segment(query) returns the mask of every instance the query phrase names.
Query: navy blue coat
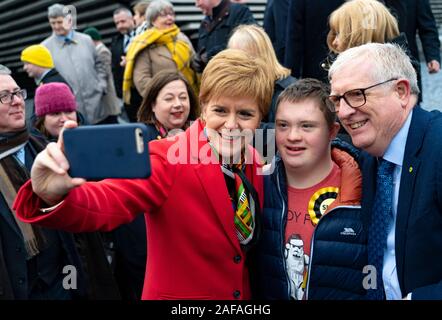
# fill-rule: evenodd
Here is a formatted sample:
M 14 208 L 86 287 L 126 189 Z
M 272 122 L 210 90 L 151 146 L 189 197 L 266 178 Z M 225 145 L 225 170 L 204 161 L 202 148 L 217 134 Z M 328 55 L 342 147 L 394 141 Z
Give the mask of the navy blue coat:
M 328 54 L 328 48 L 326 40 L 329 29 L 328 20 L 329 15 L 342 4 L 346 0 L 291 0 L 289 10 L 287 24 L 287 32 L 284 65 L 292 71 L 292 75 L 297 78 L 305 78 L 310 77 L 322 80 L 327 80 L 327 72 L 320 66 Z
M 366 227 L 368 219 L 364 219 L 360 204 L 345 205 L 340 204 L 322 216 L 315 229 L 312 240 L 308 277 L 305 296 L 309 299 L 364 299 L 366 292 L 363 287 L 363 268 L 367 263 L 367 253 L 366 248 L 367 236 Z M 282 160 L 277 158 L 274 172 L 270 175 L 264 177 L 265 181 L 264 192 L 265 196 L 261 238 L 255 253 L 253 268 L 255 279 L 255 296 L 260 299 L 279 300 L 290 300 L 290 289 L 286 272 L 284 253 L 285 230 L 287 221 L 288 208 L 287 189 L 285 171 Z M 357 156 L 357 151 L 344 142 L 336 141 L 334 146 L 345 151 L 353 156 Z M 358 183 L 351 183 L 351 187 L 360 188 L 360 179 Z M 344 192 L 343 184 L 340 189 Z
M 442 114 L 437 111 L 429 112 L 415 106 L 406 144 L 401 177 L 397 212 L 395 244 L 397 275 L 403 297 L 412 291 L 412 299 L 442 299 L 442 157 Z M 361 157 L 361 167 L 363 175 L 363 194 L 362 205 L 368 216 L 372 209 L 376 184 L 376 159 L 364 153 Z
M 59 231 L 42 228 L 40 229 L 49 244 L 34 258 L 27 260 L 26 250 L 24 246 L 23 237 L 2 194 L 0 194 L 0 300 L 23 299 L 68 299 L 73 298 L 73 294 L 85 295 L 84 279 L 80 261 L 71 235 Z M 78 269 L 79 283 L 79 289 L 71 291 L 64 290 L 61 284 L 63 277 L 62 268 L 66 265 L 73 265 Z M 25 161 L 26 169 L 30 169 L 37 152 L 41 151 L 44 142 L 39 138 L 31 137 L 25 148 Z M 45 283 L 45 290 L 36 285 L 31 292 L 31 282 L 38 278 Z
M 252 13 L 246 5 L 235 3 L 225 3 L 229 0 L 223 0 L 218 7 L 213 9 L 213 16 L 217 16 L 224 6 L 228 7 L 225 12 L 219 20 L 212 23 L 210 18 L 206 17 L 202 22 L 199 31 L 198 47 L 197 52 L 202 55 L 205 52 L 209 61 L 214 55 L 226 48 L 230 36 L 234 28 L 242 24 L 252 24 L 256 23 L 252 14 Z
M 429 62 L 436 59 L 439 63 L 441 62 L 440 49 L 440 44 L 437 26 L 430 5 L 429 0 L 405 0 L 407 7 L 407 17 L 406 34 L 408 43 L 412 54 L 418 62 L 419 60 L 419 53 L 416 41 L 417 32 L 422 43 L 423 52 L 425 57 L 425 61 Z
M 289 6 L 290 0 L 268 0 L 264 17 L 264 24 L 263 26 L 266 32 L 269 36 L 271 40 L 277 57 L 281 64 L 284 62 L 285 50 L 286 42 L 287 22 Z

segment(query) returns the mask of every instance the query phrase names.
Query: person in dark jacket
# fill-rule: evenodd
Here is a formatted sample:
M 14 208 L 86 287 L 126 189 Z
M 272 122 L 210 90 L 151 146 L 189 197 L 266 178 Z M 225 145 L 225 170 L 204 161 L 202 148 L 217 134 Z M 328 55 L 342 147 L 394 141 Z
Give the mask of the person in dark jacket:
M 124 71 L 124 66 L 122 65 L 122 61 L 126 54 L 129 45 L 133 36 L 133 31 L 135 27 L 132 12 L 127 8 L 117 8 L 113 14 L 113 19 L 118 33 L 112 38 L 111 47 L 110 47 L 112 55 L 112 73 L 114 78 L 114 82 L 117 95 L 122 100 L 122 87 Z
M 65 79 L 61 76 L 54 66 L 53 60 L 50 52 L 45 46 L 38 44 L 40 45 L 32 45 L 24 49 L 21 53 L 21 60 L 24 64 L 23 68 L 29 76 L 35 80 L 37 86 L 42 84 L 54 82 L 60 82 L 67 83 Z
M 329 15 L 342 4 L 345 0 L 290 0 L 289 10 L 287 24 L 287 32 L 284 65 L 292 71 L 292 75 L 297 78 L 315 78 L 324 81 L 327 77 L 327 73 L 321 68 L 321 64 L 328 55 L 328 50 L 326 42 L 328 29 L 327 23 Z
M 418 34 L 422 44 L 422 46 L 424 57 L 427 67 L 429 73 L 437 73 L 440 69 L 441 60 L 439 35 L 435 19 L 433 15 L 429 0 L 407 0 L 403 1 L 407 4 L 407 17 L 406 34 L 410 50 L 415 60 L 420 62 L 420 57 L 416 39 Z M 420 102 L 422 99 L 422 86 L 421 73 L 417 72 L 418 82 L 420 91 L 419 98 Z
M 424 111 L 417 103 L 418 87 L 415 72 L 406 53 L 396 45 L 370 43 L 349 49 L 340 54 L 330 69 L 331 89 L 330 99 L 339 118 L 350 134 L 355 146 L 362 149 L 360 159 L 364 187 L 362 205 L 365 215 L 370 217 L 367 248 L 369 265 L 375 266 L 371 273 L 370 298 L 393 300 L 409 299 L 416 300 L 442 299 L 442 241 L 442 161 L 442 114 L 438 111 Z
M 39 44 L 37 45 L 32 45 L 24 49 L 21 53 L 21 60 L 24 64 L 23 68 L 30 78 L 33 78 L 37 87 L 43 84 L 55 82 L 66 83 L 67 85 L 67 82 L 56 69 L 54 65 L 51 53 L 45 46 Z M 31 123 L 35 117 L 35 107 L 32 103 L 31 109 L 29 111 L 29 119 Z M 35 93 L 35 87 L 27 89 L 29 98 L 33 98 Z
M 111 67 L 112 65 L 112 71 L 116 93 L 118 98 L 123 99 L 123 83 L 125 59 L 129 45 L 135 36 L 135 31 L 134 18 L 131 11 L 127 8 L 122 7 L 116 9 L 113 14 L 113 19 L 118 32 L 112 39 L 110 50 L 112 54 Z M 131 92 L 131 98 L 129 103 L 124 103 L 124 111 L 126 112 L 128 119 L 134 121 L 136 117 L 136 113 L 141 102 L 142 98 L 136 89 L 132 87 Z
M 195 71 L 202 73 L 209 60 L 219 52 L 225 49 L 229 38 L 234 28 L 242 24 L 255 24 L 256 22 L 252 13 L 246 5 L 238 3 L 231 3 L 230 0 L 196 0 L 196 6 L 202 10 L 205 17 L 201 23 L 199 30 L 199 35 L 197 47 L 197 52 L 193 58 L 192 65 Z
M 73 234 L 30 225 L 19 221 L 12 207 L 12 203 L 20 186 L 29 179 L 30 169 L 37 153 L 44 149 L 47 141 L 40 135 L 30 134 L 25 125 L 25 113 L 24 100 L 26 96 L 26 91 L 19 88 L 15 81 L 9 74 L 2 71 L 0 75 L 0 289 L 0 300 L 35 300 L 106 299 L 115 299 L 119 297 L 118 291 L 114 291 L 113 279 L 104 256 L 100 259 L 100 248 L 101 242 L 92 234 L 82 234 L 76 241 Z
M 272 42 L 277 57 L 281 64 L 284 62 L 286 39 L 287 26 L 288 12 L 290 0 L 268 0 L 264 16 L 264 24 L 263 26 L 266 32 L 269 36 Z
M 279 97 L 276 114 L 276 141 L 279 153 L 271 167 L 267 168 L 265 179 L 263 226 L 262 236 L 255 257 L 256 277 L 257 281 L 256 296 L 261 299 L 301 300 L 310 299 L 363 299 L 366 293 L 363 287 L 363 268 L 367 264 L 366 239 L 366 228 L 360 204 L 362 190 L 361 173 L 356 160 L 358 155 L 357 150 L 339 140 L 331 143 L 340 129 L 328 99 L 329 91 L 328 86 L 315 79 L 301 79 L 286 89 Z

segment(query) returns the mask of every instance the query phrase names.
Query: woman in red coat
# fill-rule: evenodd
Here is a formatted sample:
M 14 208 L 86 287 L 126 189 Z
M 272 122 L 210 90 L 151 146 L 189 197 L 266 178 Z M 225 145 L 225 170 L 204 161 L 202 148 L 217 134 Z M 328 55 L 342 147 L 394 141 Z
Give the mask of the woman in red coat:
M 260 173 L 260 161 L 256 151 L 249 145 L 254 131 L 267 111 L 272 94 L 273 83 L 267 76 L 265 61 L 250 58 L 246 53 L 236 50 L 225 50 L 212 59 L 203 73 L 200 94 L 202 112 L 201 119 L 194 122 L 186 132 L 172 138 L 154 141 L 149 144 L 152 173 L 149 179 L 108 179 L 98 182 L 86 182 L 80 178 L 71 178 L 67 173 L 68 163 L 63 153 L 63 142 L 51 143 L 35 160 L 30 180 L 20 190 L 15 203 L 15 209 L 20 218 L 24 221 L 75 232 L 99 230 L 107 231 L 132 220 L 138 212 L 145 212 L 148 229 L 148 259 L 142 299 L 251 299 L 249 275 L 246 265 L 246 252 L 254 243 L 258 233 L 259 209 L 262 204 L 262 177 Z M 66 126 L 74 127 L 72 122 Z

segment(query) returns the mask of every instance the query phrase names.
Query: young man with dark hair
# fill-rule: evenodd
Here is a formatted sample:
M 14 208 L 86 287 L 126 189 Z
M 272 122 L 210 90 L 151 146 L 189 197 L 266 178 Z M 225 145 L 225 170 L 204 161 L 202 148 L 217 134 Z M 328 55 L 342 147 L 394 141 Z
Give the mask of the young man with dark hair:
M 363 287 L 363 268 L 366 264 L 366 235 L 360 207 L 361 189 L 361 174 L 356 160 L 357 152 L 350 146 L 338 140 L 332 142 L 340 129 L 328 97 L 330 91 L 326 85 L 315 79 L 302 79 L 287 88 L 278 98 L 275 121 L 276 141 L 278 152 L 270 175 L 265 177 L 265 193 L 263 231 L 256 261 L 258 281 L 257 297 L 267 299 L 362 299 L 366 292 Z

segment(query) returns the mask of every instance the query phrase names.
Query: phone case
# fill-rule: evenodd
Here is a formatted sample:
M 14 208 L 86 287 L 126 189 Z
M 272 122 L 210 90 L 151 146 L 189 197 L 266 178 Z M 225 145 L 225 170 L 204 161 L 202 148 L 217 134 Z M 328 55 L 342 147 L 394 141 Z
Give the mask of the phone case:
M 73 177 L 81 177 L 90 180 L 100 180 L 106 178 L 146 178 L 150 176 L 151 172 L 147 138 L 147 129 L 145 125 L 140 123 L 132 123 L 128 124 L 97 125 L 89 126 L 82 126 L 72 129 L 65 130 L 63 134 L 65 153 L 70 165 L 69 174 Z

